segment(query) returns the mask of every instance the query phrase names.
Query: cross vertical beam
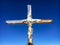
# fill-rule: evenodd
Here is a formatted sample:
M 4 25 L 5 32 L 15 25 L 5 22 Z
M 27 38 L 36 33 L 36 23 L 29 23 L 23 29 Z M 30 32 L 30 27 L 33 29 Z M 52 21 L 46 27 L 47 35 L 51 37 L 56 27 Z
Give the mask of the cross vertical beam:
M 32 36 L 33 32 L 32 23 L 30 21 L 28 24 L 28 45 L 33 45 L 33 40 Z

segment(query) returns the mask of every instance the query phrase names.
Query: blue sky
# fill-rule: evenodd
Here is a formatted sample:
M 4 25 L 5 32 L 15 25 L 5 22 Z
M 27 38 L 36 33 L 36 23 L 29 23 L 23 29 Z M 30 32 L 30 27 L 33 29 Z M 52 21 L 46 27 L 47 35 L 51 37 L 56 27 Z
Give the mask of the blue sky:
M 33 36 L 33 41 L 34 45 L 60 45 L 59 41 L 60 43 L 60 32 L 59 34 L 60 30 L 60 27 L 59 29 L 60 25 L 59 23 L 60 21 L 59 22 L 60 16 L 60 12 L 59 14 L 60 10 L 60 1 L 58 0 L 0 0 L 0 45 L 27 45 L 28 39 L 27 38 L 28 26 L 23 24 L 9 25 L 4 22 L 7 20 L 19 20 L 20 19 L 21 20 L 27 18 L 27 5 L 30 4 L 32 5 L 32 16 L 33 18 L 44 19 L 52 19 L 53 21 L 53 23 L 49 24 L 33 24 L 33 31 L 34 29 Z

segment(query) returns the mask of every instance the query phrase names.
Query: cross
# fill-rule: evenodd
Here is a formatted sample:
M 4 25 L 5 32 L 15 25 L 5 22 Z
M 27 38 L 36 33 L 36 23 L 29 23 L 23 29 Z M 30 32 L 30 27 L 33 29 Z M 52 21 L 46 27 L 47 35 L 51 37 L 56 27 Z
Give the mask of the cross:
M 33 45 L 33 40 L 32 36 L 33 32 L 32 24 L 48 24 L 52 22 L 52 20 L 48 20 L 40 19 L 33 19 L 32 17 L 32 13 L 31 9 L 32 11 L 31 5 L 27 5 L 28 11 L 27 16 L 28 14 L 27 19 L 19 20 L 7 20 L 6 23 L 9 24 L 28 24 L 28 45 Z

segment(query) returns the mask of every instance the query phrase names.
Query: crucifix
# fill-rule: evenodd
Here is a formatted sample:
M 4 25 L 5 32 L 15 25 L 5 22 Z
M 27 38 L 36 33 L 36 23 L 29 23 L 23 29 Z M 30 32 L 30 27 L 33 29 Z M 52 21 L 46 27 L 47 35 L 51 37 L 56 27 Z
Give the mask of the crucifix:
M 28 45 L 33 45 L 33 40 L 32 36 L 33 32 L 32 24 L 48 24 L 52 22 L 52 20 L 39 19 L 33 19 L 32 16 L 32 10 L 31 5 L 27 5 L 28 11 L 27 16 L 28 14 L 27 19 L 19 20 L 7 20 L 6 23 L 9 24 L 28 24 Z

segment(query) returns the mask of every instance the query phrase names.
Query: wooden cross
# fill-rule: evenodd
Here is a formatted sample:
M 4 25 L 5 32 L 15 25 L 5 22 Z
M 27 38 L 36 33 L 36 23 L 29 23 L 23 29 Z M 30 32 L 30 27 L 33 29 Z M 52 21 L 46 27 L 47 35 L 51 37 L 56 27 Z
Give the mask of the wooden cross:
M 19 20 L 7 20 L 6 23 L 9 24 L 28 24 L 28 45 L 33 45 L 33 40 L 32 36 L 33 32 L 32 24 L 47 24 L 52 22 L 52 20 L 48 20 L 38 19 L 33 19 L 32 16 L 32 10 L 31 12 L 32 8 L 31 10 L 31 5 L 27 5 L 28 10 L 28 14 L 27 19 Z

